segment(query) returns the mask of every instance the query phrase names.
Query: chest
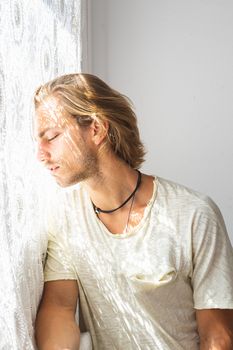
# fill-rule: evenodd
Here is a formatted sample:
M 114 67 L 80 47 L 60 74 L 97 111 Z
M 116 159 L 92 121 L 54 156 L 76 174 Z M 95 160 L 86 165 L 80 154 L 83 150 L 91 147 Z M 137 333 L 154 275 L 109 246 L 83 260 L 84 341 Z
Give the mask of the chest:
M 77 226 L 72 229 L 70 233 L 69 244 L 72 259 L 75 263 L 75 267 L 80 275 L 88 271 L 89 276 L 93 276 L 98 281 L 104 281 L 108 280 L 115 283 L 120 279 L 147 280 L 152 280 L 156 283 L 161 280 L 165 281 L 167 277 L 170 278 L 172 274 L 176 275 L 180 271 L 185 274 L 186 272 L 184 268 L 186 264 L 185 258 L 181 243 L 176 233 L 170 228 L 164 225 L 158 225 L 154 222 L 150 221 L 148 225 L 145 225 L 132 236 L 110 235 L 104 230 L 101 225 L 94 225 L 91 229 L 90 223 Z
M 95 217 L 106 227 L 107 230 L 113 234 L 124 233 L 132 231 L 136 226 L 140 223 L 144 216 L 145 206 L 143 207 L 132 208 L 131 205 L 128 206 L 110 214 L 100 213 Z

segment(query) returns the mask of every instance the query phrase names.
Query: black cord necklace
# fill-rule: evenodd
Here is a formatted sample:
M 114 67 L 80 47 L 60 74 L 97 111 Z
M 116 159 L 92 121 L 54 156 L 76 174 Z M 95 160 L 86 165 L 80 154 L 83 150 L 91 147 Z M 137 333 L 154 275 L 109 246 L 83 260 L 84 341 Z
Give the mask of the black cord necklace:
M 141 183 L 141 174 L 139 170 L 137 170 L 138 174 L 138 177 L 136 186 L 134 190 L 128 198 L 118 207 L 114 209 L 110 210 L 103 210 L 100 208 L 99 208 L 92 202 L 93 207 L 96 214 L 103 213 L 112 213 L 121 208 L 134 196 L 138 189 Z

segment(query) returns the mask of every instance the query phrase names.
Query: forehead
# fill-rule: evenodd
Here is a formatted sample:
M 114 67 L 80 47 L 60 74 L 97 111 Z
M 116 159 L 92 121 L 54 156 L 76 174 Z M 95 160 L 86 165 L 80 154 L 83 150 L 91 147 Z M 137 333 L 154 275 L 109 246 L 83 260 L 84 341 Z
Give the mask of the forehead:
M 35 123 L 36 129 L 42 129 L 50 127 L 61 127 L 66 123 L 69 116 L 67 112 L 65 110 L 62 104 L 59 100 L 58 98 L 52 96 L 47 98 L 37 107 L 35 115 Z
M 57 130 L 57 131 L 61 130 L 72 133 L 77 133 L 78 125 L 76 119 L 65 110 L 61 102 L 57 97 L 51 97 L 48 98 L 40 104 L 36 110 L 35 115 L 35 125 L 34 127 L 35 139 L 41 138 L 48 132 L 53 130 Z

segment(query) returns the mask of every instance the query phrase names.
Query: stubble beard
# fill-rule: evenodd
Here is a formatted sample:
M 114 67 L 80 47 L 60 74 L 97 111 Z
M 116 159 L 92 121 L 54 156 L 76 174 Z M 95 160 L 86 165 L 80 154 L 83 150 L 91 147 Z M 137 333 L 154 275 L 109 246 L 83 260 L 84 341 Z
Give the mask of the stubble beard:
M 83 160 L 82 163 L 81 168 L 76 171 L 74 170 L 72 174 L 68 177 L 62 181 L 62 177 L 61 179 L 57 178 L 56 180 L 58 184 L 62 187 L 68 187 L 87 180 L 97 174 L 98 170 L 98 162 L 97 157 L 94 153 L 85 151 L 82 156 Z
M 98 170 L 98 163 L 95 155 L 91 154 L 87 154 L 89 155 L 86 155 L 83 165 L 83 170 L 80 171 L 74 174 L 73 178 L 74 183 L 77 183 L 82 182 L 89 179 L 95 175 L 97 175 L 96 174 Z

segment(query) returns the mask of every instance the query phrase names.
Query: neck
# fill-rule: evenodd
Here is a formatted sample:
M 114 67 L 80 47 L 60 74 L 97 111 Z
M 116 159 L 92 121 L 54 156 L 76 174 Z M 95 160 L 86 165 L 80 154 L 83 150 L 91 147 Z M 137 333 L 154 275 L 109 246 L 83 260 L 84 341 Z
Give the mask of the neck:
M 141 182 L 141 174 L 139 170 L 137 170 L 138 174 L 137 182 L 135 187 L 133 191 L 124 201 L 124 202 L 115 208 L 109 210 L 102 209 L 98 207 L 92 202 L 94 210 L 95 210 L 96 214 L 102 213 L 106 214 L 110 214 L 122 208 L 132 199 L 133 202 L 134 197 L 140 186 Z
M 87 180 L 84 184 L 88 192 L 93 203 L 95 203 L 95 206 L 101 208 L 105 210 L 110 210 L 116 208 L 122 204 L 125 200 L 134 190 L 137 182 L 138 176 L 138 172 L 130 167 L 124 162 L 118 159 L 114 158 L 112 159 L 108 159 L 105 161 L 102 159 L 99 165 L 97 173 L 91 178 Z

